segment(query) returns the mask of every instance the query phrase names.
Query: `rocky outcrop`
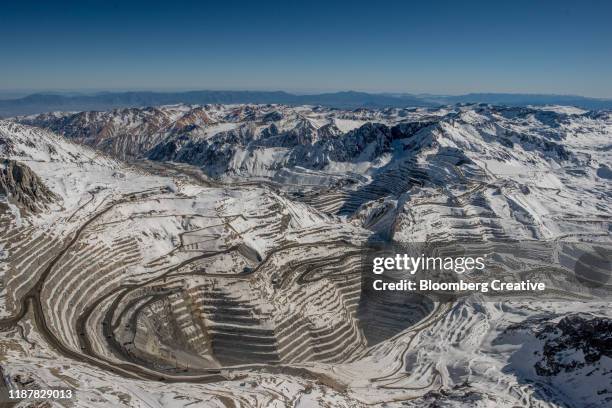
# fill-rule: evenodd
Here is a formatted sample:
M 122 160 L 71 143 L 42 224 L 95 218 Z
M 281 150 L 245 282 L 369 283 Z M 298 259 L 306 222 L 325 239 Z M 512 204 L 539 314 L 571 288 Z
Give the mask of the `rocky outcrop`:
M 595 317 L 583 314 L 575 314 L 563 318 L 557 324 L 549 323 L 535 336 L 544 342 L 542 352 L 542 359 L 535 364 L 535 369 L 538 375 L 556 375 L 562 372 L 571 372 L 589 365 L 592 365 L 600 361 L 602 357 L 612 358 L 612 320 L 604 317 Z
M 47 207 L 52 202 L 57 199 L 56 195 L 46 187 L 42 181 L 28 166 L 23 163 L 12 160 L 5 159 L 0 164 L 0 195 L 6 196 L 8 200 L 12 202 L 22 209 L 34 213 L 38 212 Z

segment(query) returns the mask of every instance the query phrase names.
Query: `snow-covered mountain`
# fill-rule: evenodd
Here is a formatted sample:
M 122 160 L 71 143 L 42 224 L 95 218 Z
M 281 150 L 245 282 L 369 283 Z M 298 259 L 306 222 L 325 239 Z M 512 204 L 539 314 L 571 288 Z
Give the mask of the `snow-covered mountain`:
M 570 291 L 577 282 L 560 267 L 547 272 L 565 288 L 551 295 L 493 298 L 475 294 L 445 303 L 434 297 L 370 292 L 360 266 L 364 245 L 371 241 L 410 243 L 434 242 L 537 243 L 594 243 L 605 252 L 610 241 L 612 114 L 555 107 L 523 108 L 477 105 L 433 109 L 341 110 L 310 106 L 254 105 L 180 105 L 101 112 L 52 113 L 0 121 L 0 240 L 2 368 L 10 387 L 75 387 L 78 407 L 92 402 L 130 406 L 286 406 L 401 406 L 604 407 L 612 401 L 609 303 L 586 290 Z M 553 252 L 556 259 L 577 257 L 568 250 Z
M 21 118 L 21 122 L 44 127 L 118 157 L 146 158 L 160 162 L 182 163 L 197 167 L 207 175 L 221 181 L 267 180 L 293 192 L 295 199 L 303 201 L 326 213 L 359 217 L 370 228 L 399 239 L 431 239 L 433 234 L 442 234 L 444 239 L 475 233 L 484 237 L 513 235 L 517 238 L 551 238 L 574 229 L 573 215 L 577 213 L 600 214 L 599 219 L 605 225 L 610 209 L 608 194 L 610 179 L 610 135 L 612 131 L 612 113 L 571 110 L 562 107 L 520 108 L 473 106 L 442 109 L 401 109 L 344 111 L 319 107 L 290 107 L 275 105 L 216 105 L 203 107 L 181 106 L 67 114 L 50 114 Z M 479 225 L 464 225 L 465 214 L 479 214 Z M 437 202 L 414 208 L 413 202 L 428 201 L 434 195 Z M 418 219 L 417 225 L 410 224 L 410 219 Z

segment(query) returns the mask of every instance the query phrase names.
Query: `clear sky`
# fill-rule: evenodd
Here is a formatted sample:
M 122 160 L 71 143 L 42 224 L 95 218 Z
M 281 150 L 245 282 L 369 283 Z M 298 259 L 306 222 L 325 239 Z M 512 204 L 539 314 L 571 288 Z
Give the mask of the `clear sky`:
M 222 1 L 121 1 L 35 2 L 14 0 L 2 2 L 0 13 L 0 90 L 240 89 L 309 92 L 345 90 L 449 94 L 472 92 L 508 92 L 570 94 L 612 98 L 612 1 L 497 1 L 331 1 Z

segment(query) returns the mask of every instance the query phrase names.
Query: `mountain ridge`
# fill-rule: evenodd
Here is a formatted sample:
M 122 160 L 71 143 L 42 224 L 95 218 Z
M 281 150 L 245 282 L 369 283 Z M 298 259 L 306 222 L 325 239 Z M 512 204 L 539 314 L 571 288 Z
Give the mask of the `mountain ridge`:
M 180 92 L 136 91 L 120 92 L 104 92 L 80 95 L 55 93 L 36 93 L 19 98 L 0 100 L 0 117 L 5 117 L 54 111 L 108 110 L 116 108 L 149 106 L 175 104 L 230 104 L 243 103 L 301 105 L 318 105 L 335 108 L 352 109 L 365 107 L 370 108 L 380 108 L 433 107 L 463 103 L 485 103 L 515 106 L 538 105 L 568 105 L 590 110 L 595 109 L 612 109 L 612 99 L 602 99 L 568 95 L 495 93 L 472 93 L 454 96 L 442 95 L 418 95 L 348 91 L 313 94 L 295 94 L 283 91 L 243 91 L 221 90 L 196 90 Z

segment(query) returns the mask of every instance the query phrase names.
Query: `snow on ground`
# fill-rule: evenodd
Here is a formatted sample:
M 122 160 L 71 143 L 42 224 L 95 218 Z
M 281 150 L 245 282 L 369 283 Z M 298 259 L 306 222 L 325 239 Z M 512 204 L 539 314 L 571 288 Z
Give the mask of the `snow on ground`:
M 552 105 L 545 105 L 543 106 L 530 106 L 531 108 L 538 109 L 545 111 L 549 111 L 559 113 L 573 115 L 579 115 L 588 112 L 587 110 L 572 106 Z
M 367 122 L 362 120 L 357 120 L 343 119 L 335 118 L 334 121 L 335 125 L 343 132 L 347 132 L 351 130 L 355 129 L 361 126 Z
M 612 123 L 608 112 L 591 113 L 564 108 L 455 107 L 436 110 L 362 110 L 333 112 L 306 107 L 244 105 L 193 107 L 179 105 L 145 110 L 122 110 L 104 115 L 114 126 L 141 129 L 143 114 L 170 129 L 191 113 L 212 140 L 218 132 L 227 132 L 220 149 L 233 148 L 221 179 L 232 183 L 200 181 L 163 173 L 151 174 L 39 129 L 0 120 L 0 154 L 27 164 L 60 199 L 46 211 L 21 218 L 11 215 L 10 233 L 24 232 L 21 242 L 0 242 L 0 257 L 4 256 L 6 285 L 16 297 L 32 286 L 46 262 L 92 215 L 113 206 L 85 230 L 75 246 L 48 276 L 42 301 L 48 326 L 68 348 L 80 353 L 76 322 L 85 309 L 93 308 L 85 330 L 97 355 L 115 363 L 123 358 L 109 350 L 103 334 L 103 315 L 113 302 L 136 320 L 135 338 L 151 339 L 143 348 L 169 369 L 167 350 L 177 347 L 173 364 L 189 360 L 182 337 L 202 348 L 197 351 L 222 367 L 200 336 L 208 330 L 240 329 L 260 339 L 284 344 L 282 362 L 269 371 L 260 367 L 225 368 L 228 379 L 208 384 L 167 383 L 131 379 L 58 354 L 32 325 L 32 315 L 2 335 L 0 361 L 14 384 L 16 374 L 44 388 L 50 386 L 77 388 L 76 406 L 336 406 L 436 406 L 604 406 L 609 393 L 603 389 L 611 368 L 607 356 L 582 369 L 544 376 L 534 370 L 550 337 L 538 337 L 539 331 L 579 311 L 593 318 L 611 319 L 607 303 L 529 299 L 490 300 L 475 296 L 449 304 L 439 304 L 423 319 L 374 345 L 365 345 L 363 329 L 349 305 L 359 303 L 360 281 L 347 274 L 336 280 L 317 278 L 351 270 L 351 260 L 344 257 L 356 245 L 377 234 L 405 242 L 455 238 L 598 239 L 609 243 L 610 181 L 604 169 L 610 167 Z M 344 136 L 315 133 L 333 123 L 343 134 L 370 122 L 390 124 L 432 121 L 429 125 L 390 141 L 378 127 L 355 138 L 358 148 L 337 144 Z M 292 349 L 291 342 L 333 336 L 312 348 L 331 358 L 300 359 L 290 352 L 308 350 L 308 341 Z M 260 138 L 270 113 L 285 139 L 262 144 Z M 562 362 L 587 363 L 583 352 L 569 349 L 554 355 Z M 238 314 L 223 322 L 223 311 L 209 311 L 211 304 L 225 304 Z M 3 292 L 4 317 L 15 311 L 16 302 L 4 302 Z M 351 347 L 357 350 L 349 359 L 332 360 Z M 119 340 L 129 343 L 131 331 L 115 332 Z M 257 123 L 252 133 L 240 134 L 246 122 Z M 336 155 L 336 147 L 351 150 L 351 156 Z M 209 162 L 191 163 L 207 173 Z M 122 299 L 115 296 L 119 288 L 131 292 Z M 232 349 L 235 354 L 252 352 L 248 347 Z M 35 257 L 27 252 L 28 245 L 37 248 Z M 165 332 L 171 320 L 174 333 Z

